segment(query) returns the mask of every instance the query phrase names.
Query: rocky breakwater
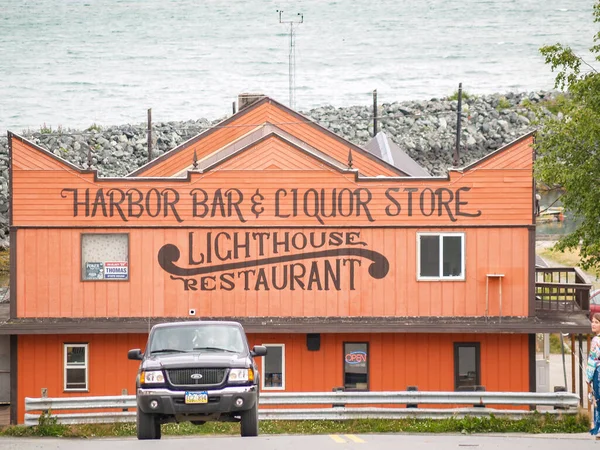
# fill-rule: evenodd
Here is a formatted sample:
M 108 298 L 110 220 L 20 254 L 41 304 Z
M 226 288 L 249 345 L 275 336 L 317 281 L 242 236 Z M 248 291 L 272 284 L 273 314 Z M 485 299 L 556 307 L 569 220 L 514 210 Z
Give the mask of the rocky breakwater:
M 460 160 L 459 166 L 467 165 L 536 128 L 539 115 L 552 115 L 556 112 L 558 92 L 513 93 L 462 97 L 462 107 Z M 428 100 L 384 103 L 379 106 L 377 127 L 387 135 L 432 175 L 445 175 L 453 163 L 453 154 L 456 143 L 458 101 L 452 98 L 434 99 Z M 372 107 L 362 106 L 339 108 L 328 106 L 314 109 L 304 113 L 320 124 L 360 146 L 372 139 L 373 130 Z
M 556 92 L 532 92 L 463 97 L 462 108 L 460 166 L 465 165 L 482 157 L 535 128 L 536 114 L 550 115 L 555 113 Z M 102 176 L 123 177 L 148 161 L 146 124 L 101 127 L 94 125 L 85 130 L 41 128 L 35 131 L 13 131 L 83 169 L 94 168 Z M 426 101 L 411 101 L 380 104 L 378 114 L 378 130 L 383 131 L 432 175 L 444 175 L 453 162 L 453 150 L 456 142 L 457 100 L 450 98 L 434 99 Z M 365 106 L 340 108 L 325 106 L 301 112 L 306 116 L 339 135 L 360 146 L 372 139 L 373 124 L 372 108 Z M 153 124 L 153 158 L 158 157 L 224 119 L 210 120 L 204 119 Z M 6 136 L 0 139 L 0 248 L 8 248 L 8 153 Z

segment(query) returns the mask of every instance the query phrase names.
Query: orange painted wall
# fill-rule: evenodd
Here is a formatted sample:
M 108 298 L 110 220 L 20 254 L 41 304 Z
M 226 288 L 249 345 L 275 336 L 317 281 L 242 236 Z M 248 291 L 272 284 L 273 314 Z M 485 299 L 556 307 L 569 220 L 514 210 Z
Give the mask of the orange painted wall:
M 446 334 L 431 333 L 426 335 L 412 334 L 359 334 L 353 335 L 321 334 L 321 350 L 314 352 L 306 350 L 306 338 L 305 334 L 291 335 L 266 334 L 248 336 L 250 345 L 274 343 L 285 344 L 286 392 L 329 391 L 335 387 L 343 386 L 343 341 L 369 341 L 369 382 L 371 391 L 404 390 L 410 385 L 417 385 L 419 390 L 434 391 L 454 391 L 453 342 L 480 342 L 481 383 L 489 391 L 502 391 L 521 392 L 529 390 L 528 335 Z M 48 397 L 87 395 L 91 396 L 120 395 L 123 388 L 133 395 L 138 362 L 127 360 L 127 351 L 132 348 L 144 348 L 147 335 L 78 335 L 18 336 L 18 422 L 24 422 L 24 397 L 40 397 L 41 388 L 48 388 Z M 89 343 L 89 392 L 85 394 L 67 394 L 63 392 L 63 346 L 64 342 Z
M 326 167 L 299 165 L 266 171 L 250 157 L 244 165 L 229 163 L 203 174 L 193 173 L 190 182 L 170 179 L 102 179 L 94 180 L 94 176 L 57 163 L 50 155 L 17 140 L 13 140 L 13 196 L 12 201 L 13 225 L 26 227 L 47 226 L 59 227 L 72 226 L 277 226 L 284 225 L 307 226 L 393 226 L 402 225 L 421 226 L 444 225 L 531 225 L 533 220 L 532 179 L 532 158 L 527 139 L 462 173 L 450 172 L 450 179 L 412 180 L 405 177 L 357 182 L 353 174 Z M 338 195 L 343 188 L 355 192 L 354 200 L 368 201 L 369 218 L 364 208 L 355 206 L 349 216 L 321 217 L 321 221 L 313 215 L 316 195 L 325 194 L 325 211 L 329 212 L 334 188 Z M 109 196 L 112 188 L 115 203 L 130 189 L 138 189 L 131 194 L 134 202 L 140 194 L 147 198 L 151 190 L 171 189 L 167 201 L 176 201 L 173 208 L 164 206 L 165 196 L 161 197 L 161 210 L 155 218 L 157 199 L 155 190 L 150 197 L 150 215 L 145 207 L 140 217 L 128 216 L 126 196 L 120 206 L 126 220 L 121 217 L 119 209 L 110 207 Z M 260 157 L 261 150 L 275 152 L 286 161 L 306 159 L 306 155 L 274 137 L 254 149 Z M 224 196 L 228 189 L 237 189 L 243 195 L 239 207 L 243 220 L 235 209 L 226 207 L 224 215 L 219 208 L 212 210 L 213 197 L 219 189 Z M 204 208 L 199 206 L 194 216 L 193 201 L 194 189 L 203 189 L 208 197 L 209 214 L 202 216 Z M 77 216 L 74 215 L 74 193 L 63 189 L 76 189 L 80 203 L 89 189 L 89 215 L 82 204 L 78 206 Z M 297 189 L 299 199 L 297 216 L 281 217 L 292 213 L 292 189 Z M 100 189 L 107 207 L 98 206 L 94 213 L 93 203 Z M 280 196 L 279 216 L 275 212 L 276 193 L 280 189 L 286 189 Z M 307 191 L 307 214 L 302 202 Z M 235 191 L 231 200 L 236 202 L 240 195 Z M 197 192 L 197 202 L 205 195 Z M 260 203 L 254 210 L 253 198 Z M 137 212 L 139 207 L 134 205 L 131 211 Z M 437 189 L 446 189 L 434 195 Z M 448 202 L 446 207 L 440 201 Z
M 200 229 L 137 229 L 22 229 L 18 231 L 17 248 L 17 317 L 141 317 L 148 316 L 187 317 L 190 308 L 195 308 L 199 317 L 293 316 L 484 316 L 486 305 L 486 273 L 503 273 L 502 298 L 502 316 L 528 316 L 528 230 L 524 228 L 505 228 L 429 229 L 425 231 L 465 231 L 465 281 L 417 281 L 417 229 L 413 228 L 319 228 L 286 229 L 282 228 L 210 230 Z M 207 285 L 218 289 L 210 291 L 200 289 L 201 275 L 189 277 L 197 281 L 197 290 L 185 290 L 182 281 L 174 279 L 160 267 L 157 256 L 164 244 L 175 244 L 182 252 L 177 264 L 183 267 L 204 267 L 206 263 L 195 266 L 189 264 L 189 233 L 194 232 L 195 245 L 194 258 L 198 259 L 208 232 L 213 232 L 213 237 L 220 231 L 237 232 L 243 241 L 246 232 L 290 233 L 291 237 L 298 233 L 359 233 L 353 240 L 364 242 L 365 246 L 326 246 L 318 249 L 308 246 L 306 250 L 274 253 L 271 246 L 260 256 L 258 240 L 252 241 L 249 259 L 241 252 L 239 262 L 341 248 L 367 249 L 380 253 L 389 261 L 389 271 L 383 279 L 376 279 L 369 274 L 371 260 L 365 257 L 337 255 L 278 263 L 277 282 L 282 283 L 282 270 L 287 266 L 288 286 L 283 290 L 274 289 L 271 277 L 273 264 L 262 265 L 268 279 L 269 291 L 262 284 L 256 291 L 257 275 L 248 275 L 249 289 L 245 291 L 245 281 L 240 269 L 214 272 Z M 81 281 L 81 232 L 129 232 L 129 281 Z M 302 263 L 309 271 L 313 260 L 319 269 L 321 291 L 316 282 L 311 285 L 313 290 L 303 289 L 295 282 L 295 290 L 290 290 L 290 265 Z M 325 261 L 329 261 L 334 269 L 340 260 L 340 290 L 335 289 L 332 281 L 325 291 Z M 489 316 L 499 315 L 499 282 L 492 280 L 489 286 Z M 218 278 L 224 273 L 231 273 L 235 288 L 231 290 Z M 232 248 L 231 241 L 220 239 L 223 254 Z M 354 267 L 354 290 L 350 289 L 350 264 Z M 233 262 L 213 260 L 209 266 Z M 309 287 L 309 273 L 300 279 Z M 349 257 L 361 262 L 351 263 L 343 264 Z

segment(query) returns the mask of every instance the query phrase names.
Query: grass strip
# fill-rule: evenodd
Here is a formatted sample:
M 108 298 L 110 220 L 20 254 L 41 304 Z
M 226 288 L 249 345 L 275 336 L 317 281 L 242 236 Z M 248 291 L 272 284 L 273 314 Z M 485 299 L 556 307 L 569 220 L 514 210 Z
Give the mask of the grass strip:
M 267 435 L 290 434 L 340 434 L 399 433 L 399 432 L 414 433 L 424 432 L 431 433 L 461 433 L 465 434 L 498 432 L 541 433 L 586 433 L 590 427 L 589 415 L 583 411 L 577 414 L 556 415 L 537 413 L 521 419 L 512 419 L 493 416 L 438 419 L 370 419 L 285 421 L 265 420 L 260 422 L 260 434 Z M 34 427 L 10 426 L 0 430 L 0 436 L 27 437 L 47 436 L 73 438 L 112 437 L 136 436 L 136 423 L 63 425 L 56 423 L 56 418 L 49 416 L 40 419 L 40 424 Z M 209 422 L 203 425 L 196 425 L 187 422 L 178 424 L 162 424 L 162 432 L 163 436 L 176 435 L 239 435 L 239 423 L 229 423 Z

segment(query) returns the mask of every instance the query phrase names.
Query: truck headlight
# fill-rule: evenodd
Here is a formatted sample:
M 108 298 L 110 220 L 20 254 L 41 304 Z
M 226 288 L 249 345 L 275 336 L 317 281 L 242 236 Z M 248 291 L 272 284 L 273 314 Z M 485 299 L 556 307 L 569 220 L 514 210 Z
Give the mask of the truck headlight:
M 140 378 L 140 384 L 159 384 L 165 382 L 164 376 L 162 371 L 142 371 Z
M 230 369 L 228 380 L 231 382 L 246 382 L 254 380 L 254 374 L 252 369 Z

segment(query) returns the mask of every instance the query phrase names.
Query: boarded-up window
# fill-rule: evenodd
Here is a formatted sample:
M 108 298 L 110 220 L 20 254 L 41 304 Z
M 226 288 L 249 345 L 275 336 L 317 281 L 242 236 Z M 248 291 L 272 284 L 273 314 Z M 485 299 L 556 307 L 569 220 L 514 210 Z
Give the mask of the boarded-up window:
M 124 233 L 113 234 L 82 234 L 81 241 L 82 269 L 82 280 L 129 280 L 129 268 L 128 264 L 129 254 L 129 235 Z
M 88 344 L 64 344 L 64 391 L 88 391 Z
M 464 233 L 418 233 L 418 279 L 452 279 L 464 280 L 464 265 L 465 261 L 464 254 Z
M 368 343 L 344 343 L 344 386 L 345 390 L 368 390 Z
M 264 344 L 267 348 L 267 355 L 262 357 L 262 371 L 263 389 L 285 389 L 285 348 L 284 344 Z

